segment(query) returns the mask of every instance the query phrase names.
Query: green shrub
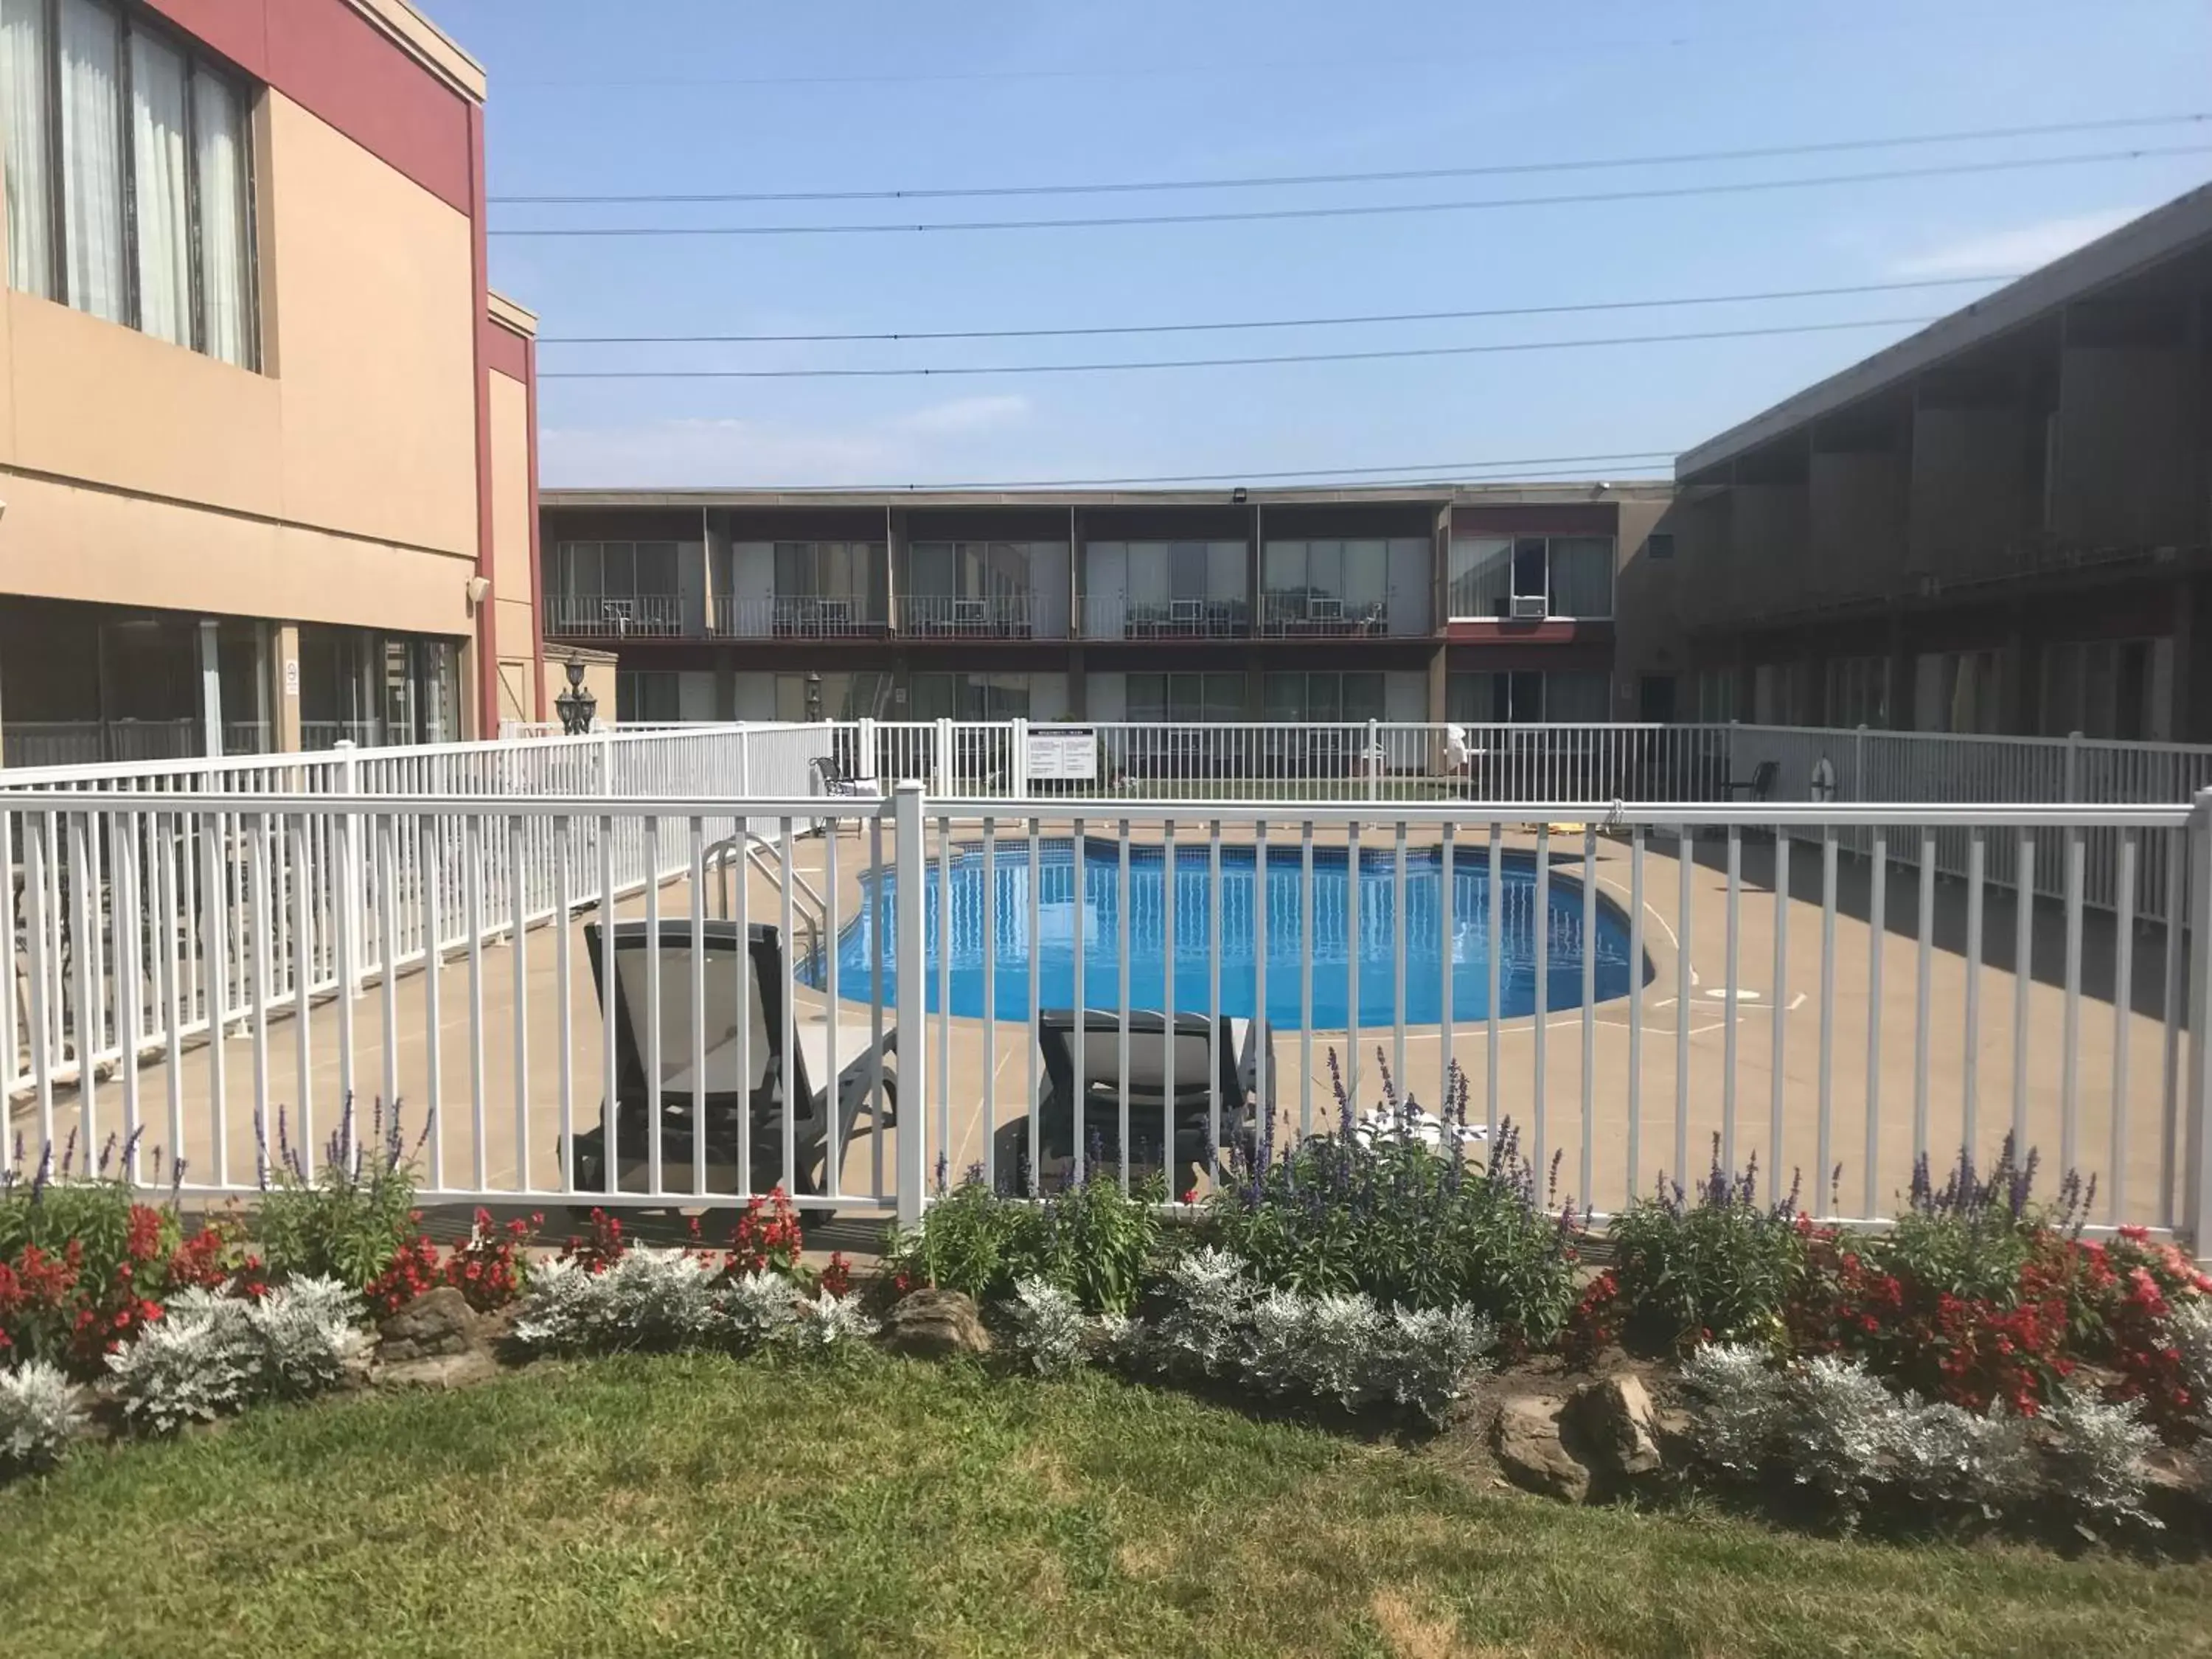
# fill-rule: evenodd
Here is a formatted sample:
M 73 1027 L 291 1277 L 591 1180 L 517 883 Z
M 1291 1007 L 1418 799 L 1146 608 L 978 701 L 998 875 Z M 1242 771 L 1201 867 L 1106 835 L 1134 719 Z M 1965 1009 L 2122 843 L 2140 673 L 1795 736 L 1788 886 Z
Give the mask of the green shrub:
M 981 1304 L 1008 1301 L 1022 1280 L 1036 1279 L 1066 1293 L 1091 1313 L 1125 1313 L 1136 1299 L 1162 1234 L 1158 1206 L 1166 1200 L 1165 1182 L 1157 1176 L 1124 1193 L 1112 1171 L 1094 1164 L 1084 1179 L 1034 1201 L 995 1194 L 977 1168 L 930 1204 L 920 1226 L 891 1237 L 885 1250 L 892 1287 L 898 1291 L 923 1285 L 964 1292 Z
M 387 1115 L 380 1101 L 374 1106 L 368 1142 L 357 1141 L 355 1105 L 349 1097 L 340 1122 L 312 1177 L 288 1138 L 281 1113 L 275 1155 L 262 1138 L 264 1189 L 250 1225 L 274 1278 L 331 1279 L 356 1294 L 362 1294 L 388 1269 L 412 1235 L 416 1219 L 412 1158 L 429 1133 L 428 1126 L 412 1150 L 404 1147 L 397 1103 Z M 257 1137 L 264 1127 L 257 1115 Z
M 1440 1123 L 1396 1096 L 1385 1068 L 1383 1109 L 1378 1119 L 1358 1124 L 1331 1053 L 1340 1126 L 1278 1157 L 1267 1125 L 1258 1158 L 1237 1187 L 1210 1200 L 1204 1230 L 1207 1239 L 1243 1261 L 1259 1284 L 1319 1296 L 1364 1293 L 1382 1306 L 1419 1310 L 1465 1309 L 1495 1323 L 1509 1346 L 1543 1346 L 1558 1338 L 1576 1304 L 1577 1227 L 1571 1206 L 1539 1200 L 1537 1173 L 1520 1155 L 1517 1131 L 1508 1121 L 1485 1166 L 1468 1160 L 1457 1131 L 1465 1121 L 1467 1085 L 1455 1068 L 1447 1081 L 1447 1107 Z
M 1736 1177 L 1722 1168 L 1717 1135 L 1711 1169 L 1689 1203 L 1680 1185 L 1662 1179 L 1656 1198 L 1632 1202 L 1611 1224 L 1621 1334 L 1631 1346 L 1651 1351 L 1678 1349 L 1701 1342 L 1748 1342 L 1772 1347 L 1786 1340 L 1786 1310 L 1805 1270 L 1808 1247 L 1798 1221 L 1795 1194 L 1770 1208 L 1756 1202 L 1756 1158 Z

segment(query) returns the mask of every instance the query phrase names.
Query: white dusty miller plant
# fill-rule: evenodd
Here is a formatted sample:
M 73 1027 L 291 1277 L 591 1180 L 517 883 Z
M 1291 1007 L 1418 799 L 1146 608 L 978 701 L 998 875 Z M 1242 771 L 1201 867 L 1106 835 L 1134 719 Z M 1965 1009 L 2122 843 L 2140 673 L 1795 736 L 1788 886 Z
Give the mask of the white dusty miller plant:
M 838 1296 L 823 1289 L 812 1301 L 802 1300 L 797 1304 L 798 1321 L 788 1328 L 787 1341 L 802 1351 L 817 1352 L 837 1351 L 866 1341 L 876 1334 L 878 1322 L 866 1312 L 857 1294 Z
M 164 1434 L 266 1399 L 301 1399 L 337 1386 L 367 1340 L 356 1324 L 362 1312 L 358 1297 L 333 1280 L 313 1278 L 280 1285 L 258 1302 L 189 1289 L 173 1300 L 162 1317 L 107 1360 L 125 1418 L 135 1426 Z
M 44 1361 L 33 1361 L 14 1370 L 0 1372 L 0 1468 L 10 1472 L 36 1472 L 52 1468 L 58 1462 L 85 1419 L 79 1391 L 59 1369 Z
M 2169 1333 L 2173 1345 L 2179 1351 L 2181 1379 L 2191 1399 L 2193 1413 L 2200 1422 L 2212 1427 L 2212 1297 L 2201 1297 L 2179 1307 L 2169 1319 Z
M 795 1290 L 790 1280 L 763 1269 L 734 1279 L 722 1293 L 720 1308 L 731 1334 L 741 1348 L 763 1347 L 786 1339 L 800 1317 Z
M 2155 1527 L 2161 1524 L 2142 1507 L 2147 1486 L 2140 1459 L 2158 1444 L 2156 1432 L 2143 1419 L 2138 1401 L 2108 1404 L 2079 1390 L 2066 1389 L 2044 1416 L 2054 1493 L 2080 1510 L 2090 1526 L 2131 1522 Z
M 1149 1321 L 1133 1325 L 1117 1346 L 1135 1352 L 1142 1366 L 1172 1376 L 1238 1380 L 1257 1391 L 1275 1396 L 1304 1395 L 1353 1412 L 1386 1406 L 1413 1409 L 1438 1422 L 1462 1392 L 1465 1379 L 1494 1342 L 1493 1328 L 1467 1309 L 1420 1311 L 1382 1308 L 1363 1292 L 1310 1296 L 1284 1289 L 1255 1291 L 1236 1256 L 1209 1248 L 1194 1253 L 1169 1272 L 1161 1305 Z
M 1032 1277 L 1020 1280 L 1003 1314 L 1009 1347 L 1026 1369 L 1043 1376 L 1066 1376 L 1082 1368 L 1086 1357 L 1087 1324 L 1079 1305 L 1073 1296 L 1042 1279 Z
M 1685 1364 L 1681 1380 L 1693 1404 L 1693 1440 L 1706 1467 L 1725 1478 L 1747 1482 L 1777 1471 L 1828 1502 L 1849 1522 L 1879 1495 L 1887 1494 L 1920 1509 L 1995 1514 L 2041 1502 L 2075 1511 L 2089 1527 L 2156 1523 L 2143 1508 L 2145 1483 L 2140 1459 L 2157 1441 L 2136 1404 L 2108 1405 L 2084 1393 L 2065 1390 L 2039 1420 L 2000 1411 L 1984 1415 L 1891 1390 L 1857 1361 L 1821 1356 L 1799 1367 L 1778 1368 L 1759 1348 L 1717 1343 L 1699 1348 Z

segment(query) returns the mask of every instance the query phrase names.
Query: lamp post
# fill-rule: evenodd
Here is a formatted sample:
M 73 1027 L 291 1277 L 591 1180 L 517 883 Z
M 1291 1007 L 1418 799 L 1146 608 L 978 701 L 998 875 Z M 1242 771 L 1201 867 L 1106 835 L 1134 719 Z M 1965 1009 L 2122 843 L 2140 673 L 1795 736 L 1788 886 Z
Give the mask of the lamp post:
M 580 657 L 572 653 L 564 666 L 568 688 L 556 698 L 555 705 L 562 724 L 564 736 L 585 735 L 591 731 L 596 716 L 597 701 L 593 693 L 584 685 L 585 665 Z
M 823 719 L 823 685 L 822 676 L 818 671 L 810 671 L 805 678 L 805 705 L 806 719 L 809 723 L 819 723 Z

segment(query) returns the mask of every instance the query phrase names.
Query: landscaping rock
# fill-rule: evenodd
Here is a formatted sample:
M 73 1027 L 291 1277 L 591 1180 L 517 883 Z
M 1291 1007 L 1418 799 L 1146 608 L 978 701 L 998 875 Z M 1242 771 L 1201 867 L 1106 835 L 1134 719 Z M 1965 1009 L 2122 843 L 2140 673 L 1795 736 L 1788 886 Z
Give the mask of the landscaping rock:
M 1589 1496 L 1591 1471 L 1568 1451 L 1560 1434 L 1561 1402 L 1535 1396 L 1517 1396 L 1501 1402 L 1492 1431 L 1492 1449 L 1500 1468 L 1514 1483 L 1529 1491 L 1571 1503 L 1580 1503 Z
M 914 1357 L 936 1358 L 988 1353 L 993 1343 L 972 1298 L 962 1292 L 924 1288 L 909 1293 L 892 1309 L 882 1325 L 882 1340 L 893 1352 Z
M 480 1316 L 470 1307 L 459 1289 L 441 1285 L 424 1293 L 380 1322 L 377 1358 L 383 1364 L 404 1364 L 438 1356 L 460 1355 L 488 1347 Z
M 1600 1474 L 1615 1480 L 1632 1480 L 1657 1473 L 1663 1466 L 1657 1410 L 1642 1381 L 1632 1374 L 1622 1373 L 1584 1384 L 1571 1395 L 1561 1416 L 1575 1453 Z

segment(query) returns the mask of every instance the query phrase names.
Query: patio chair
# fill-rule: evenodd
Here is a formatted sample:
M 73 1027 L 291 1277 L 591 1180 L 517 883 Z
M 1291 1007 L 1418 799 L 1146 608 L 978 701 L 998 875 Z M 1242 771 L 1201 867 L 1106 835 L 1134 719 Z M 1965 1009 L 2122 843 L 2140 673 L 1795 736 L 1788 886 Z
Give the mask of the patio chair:
M 1221 1152 L 1236 1147 L 1253 1152 L 1262 1114 L 1274 1109 L 1274 1082 L 1270 1035 L 1266 1022 L 1223 1018 L 1218 1021 L 1219 1071 L 1214 1073 L 1210 1054 L 1217 1023 L 1203 1013 L 1177 1013 L 1171 1033 L 1162 1011 L 1136 1009 L 1128 1014 L 1129 1168 L 1132 1182 L 1165 1169 L 1171 1194 L 1187 1188 L 1194 1175 L 1215 1176 L 1222 1166 Z M 1121 1017 L 1112 1010 L 1091 1009 L 1082 1016 L 1084 1108 L 1079 1132 L 1074 1107 L 1077 1015 L 1073 1010 L 1045 1010 L 1037 1018 L 1037 1036 L 1044 1073 L 1036 1108 L 1039 1159 L 1034 1186 L 1042 1191 L 1072 1172 L 1079 1133 L 1085 1161 L 1118 1170 L 1121 1164 Z M 999 1128 L 994 1152 L 1001 1183 L 1018 1192 L 1029 1156 L 1029 1122 L 1022 1118 Z M 1173 1148 L 1164 1164 L 1162 1145 L 1170 1044 L 1174 1056 Z M 1219 1139 L 1208 1146 L 1212 1095 L 1218 1083 L 1220 1100 Z
M 793 1019 L 793 1053 L 783 1053 L 784 950 L 778 929 L 755 924 L 741 953 L 736 923 L 708 920 L 700 937 L 704 971 L 704 1076 L 694 1076 L 691 1030 L 692 922 L 685 917 L 659 922 L 660 1146 L 665 1190 L 690 1196 L 696 1133 L 704 1133 L 708 1192 L 719 1195 L 766 1191 L 783 1179 L 786 1101 L 791 1101 L 793 1185 L 799 1194 L 824 1192 L 833 1157 L 840 1169 L 859 1119 L 866 1115 L 878 1130 L 895 1121 L 897 1080 L 887 1066 L 883 1072 L 884 1117 L 875 1123 L 872 1086 L 875 1060 L 896 1053 L 896 1031 L 887 1027 L 880 1050 L 873 1048 L 865 1018 L 849 1035 L 836 1077 L 827 1080 L 829 1033 L 822 1018 L 802 1011 Z M 646 1054 L 648 923 L 619 921 L 613 930 L 617 1093 L 602 1109 L 600 1126 L 575 1136 L 576 1188 L 582 1193 L 642 1190 L 648 1174 L 648 1095 Z M 585 939 L 598 994 L 605 999 L 601 926 L 586 923 Z M 741 996 L 748 1028 L 746 1075 L 738 1075 L 738 1011 Z M 605 1130 L 611 1113 L 620 1168 L 609 1176 Z M 742 1127 L 750 1124 L 750 1168 L 741 1168 Z M 830 1148 L 831 1087 L 835 1087 L 836 1146 Z
M 1762 802 L 1771 799 L 1780 770 L 1779 761 L 1769 759 L 1756 763 L 1750 780 L 1729 780 L 1724 786 L 1731 798 L 1741 793 L 1749 800 Z

